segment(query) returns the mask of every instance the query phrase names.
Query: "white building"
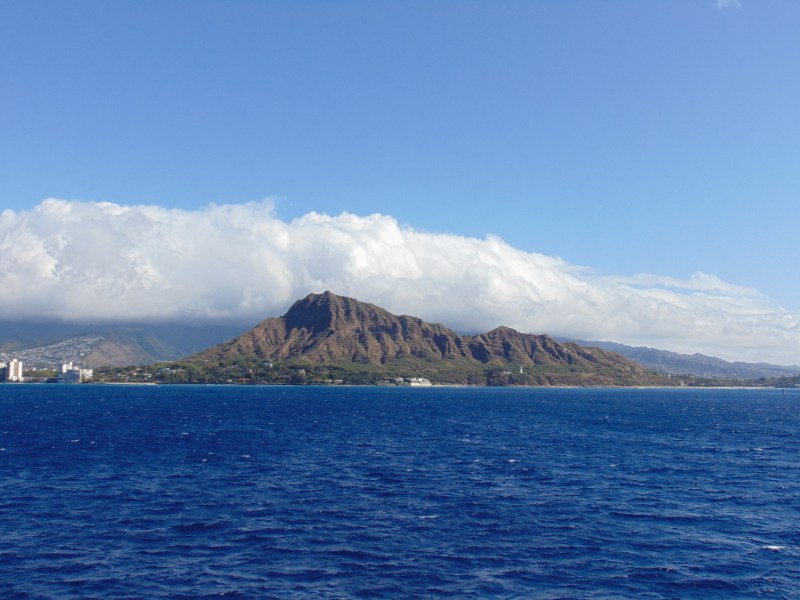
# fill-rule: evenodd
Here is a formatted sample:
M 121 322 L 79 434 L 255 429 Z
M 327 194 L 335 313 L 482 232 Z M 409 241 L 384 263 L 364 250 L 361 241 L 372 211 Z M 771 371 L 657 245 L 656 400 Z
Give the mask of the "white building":
M 6 368 L 6 380 L 14 382 L 24 382 L 23 369 L 23 363 L 16 359 L 12 359 L 8 364 Z
M 72 362 L 62 363 L 59 375 L 59 383 L 81 383 L 81 369 L 73 366 Z

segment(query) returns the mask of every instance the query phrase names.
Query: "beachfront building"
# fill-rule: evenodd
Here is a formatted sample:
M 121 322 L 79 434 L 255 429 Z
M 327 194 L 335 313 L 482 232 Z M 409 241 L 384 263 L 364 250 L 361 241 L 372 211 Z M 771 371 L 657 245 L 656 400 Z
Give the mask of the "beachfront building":
M 62 370 L 59 376 L 59 383 L 80 383 L 80 369 L 70 368 L 65 370 Z
M 62 363 L 59 375 L 59 383 L 79 383 L 91 380 L 93 376 L 93 369 L 82 369 L 77 366 L 74 366 L 72 362 Z
M 23 369 L 23 363 L 16 359 L 12 359 L 8 364 L 0 363 L 0 379 L 2 380 L 14 382 L 24 382 Z
M 59 375 L 59 383 L 81 383 L 81 371 L 78 367 L 73 367 L 73 362 L 62 363 Z

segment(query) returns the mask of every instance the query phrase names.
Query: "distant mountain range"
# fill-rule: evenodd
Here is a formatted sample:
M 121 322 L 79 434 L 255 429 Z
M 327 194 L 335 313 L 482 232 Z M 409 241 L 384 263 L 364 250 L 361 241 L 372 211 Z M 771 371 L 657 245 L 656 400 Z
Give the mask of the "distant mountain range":
M 312 294 L 294 304 L 284 316 L 269 318 L 237 337 L 186 359 L 186 362 L 212 367 L 244 360 L 245 364 L 254 365 L 268 361 L 367 370 L 387 376 L 423 376 L 434 381 L 454 383 L 542 385 L 651 385 L 665 382 L 665 378 L 615 353 L 597 348 L 586 348 L 574 343 L 560 344 L 547 335 L 524 334 L 504 326 L 476 336 L 461 336 L 443 325 L 428 323 L 416 317 L 395 315 L 377 306 L 326 292 L 322 294 Z
M 606 361 L 605 369 L 624 369 L 611 358 L 613 353 L 659 373 L 713 378 L 752 380 L 800 375 L 800 366 L 783 366 L 766 363 L 731 362 L 701 354 L 688 355 L 645 347 L 634 347 L 612 342 L 566 339 L 557 341 L 545 335 L 528 335 L 503 327 L 475 336 L 460 336 L 443 325 L 427 323 L 419 318 L 394 315 L 378 307 L 327 292 L 319 295 L 312 294 L 294 304 L 284 316 L 268 319 L 241 335 L 243 327 L 219 325 L 147 324 L 104 324 L 43 323 L 0 321 L 0 362 L 12 357 L 22 359 L 26 367 L 53 368 L 63 362 L 72 361 L 88 367 L 140 365 L 176 360 L 192 355 L 192 361 L 229 360 L 236 356 L 258 356 L 276 360 L 303 361 L 313 363 L 381 365 L 393 363 L 396 371 L 403 364 L 432 373 L 435 360 L 443 360 L 439 373 L 462 370 L 477 373 L 476 365 L 501 364 L 518 379 L 522 368 L 525 381 L 535 380 L 550 365 L 569 370 L 586 372 Z
M 233 326 L 165 324 L 153 325 L 131 324 L 86 324 L 19 322 L 0 321 L 0 361 L 7 360 L 11 357 L 22 360 L 25 368 L 55 368 L 63 362 L 75 362 L 85 367 L 141 365 L 162 361 L 176 360 L 240 333 L 245 328 Z
M 731 362 L 698 353 L 690 355 L 644 347 L 634 347 L 612 342 L 573 340 L 564 340 L 580 344 L 598 347 L 618 353 L 660 373 L 679 375 L 691 375 L 710 378 L 756 380 L 760 378 L 789 377 L 800 374 L 800 366 L 784 366 L 764 363 Z

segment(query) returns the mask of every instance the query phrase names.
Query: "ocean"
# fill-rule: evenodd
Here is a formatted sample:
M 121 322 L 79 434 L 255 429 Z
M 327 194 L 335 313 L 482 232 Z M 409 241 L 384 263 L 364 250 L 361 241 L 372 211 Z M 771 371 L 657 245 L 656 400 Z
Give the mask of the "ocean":
M 0 386 L 0 598 L 438 598 L 798 598 L 800 592 L 800 390 L 382 388 L 368 387 L 148 386 L 7 384 Z

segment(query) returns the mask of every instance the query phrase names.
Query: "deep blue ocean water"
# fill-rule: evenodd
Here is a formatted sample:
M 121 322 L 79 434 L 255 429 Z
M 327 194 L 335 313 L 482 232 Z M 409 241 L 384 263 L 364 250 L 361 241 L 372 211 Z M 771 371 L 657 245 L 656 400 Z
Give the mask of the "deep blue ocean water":
M 451 389 L 179 386 L 29 385 L 0 385 L 0 598 L 251 598 L 426 597 L 601 598 L 800 598 L 800 390 Z

